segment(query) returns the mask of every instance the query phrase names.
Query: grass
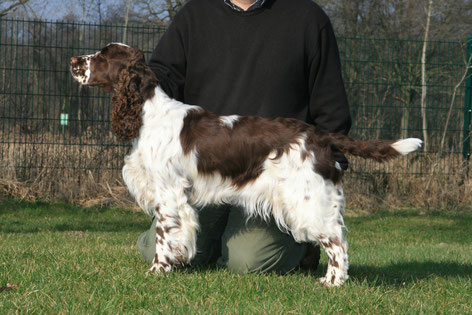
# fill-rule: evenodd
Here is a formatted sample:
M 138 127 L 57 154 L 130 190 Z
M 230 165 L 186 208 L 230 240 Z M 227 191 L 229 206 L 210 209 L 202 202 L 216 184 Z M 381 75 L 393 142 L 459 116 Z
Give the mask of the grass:
M 235 275 L 219 268 L 190 269 L 161 276 L 145 275 L 146 267 L 135 246 L 138 235 L 149 227 L 150 219 L 136 211 L 108 208 L 83 208 L 61 203 L 37 202 L 23 202 L 7 199 L 0 202 L 0 286 L 13 285 L 13 289 L 0 291 L 0 313 L 164 313 L 395 313 L 453 313 L 472 314 L 472 215 L 431 213 L 422 216 L 419 211 L 382 212 L 368 216 L 348 216 L 346 220 L 350 245 L 350 280 L 341 288 L 325 288 L 315 281 L 326 271 L 326 256 L 322 255 L 322 263 L 315 275 L 298 272 L 283 276 L 275 274 L 257 275 Z

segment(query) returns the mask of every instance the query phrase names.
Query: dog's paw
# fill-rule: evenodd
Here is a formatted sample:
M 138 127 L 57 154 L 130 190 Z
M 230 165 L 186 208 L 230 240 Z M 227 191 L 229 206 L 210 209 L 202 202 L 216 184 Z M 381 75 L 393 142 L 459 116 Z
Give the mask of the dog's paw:
M 325 278 L 327 277 L 322 277 L 317 280 L 325 286 L 328 287 L 338 287 L 344 284 L 345 280 L 333 278 L 329 279 Z
M 153 263 L 146 273 L 147 274 L 153 274 L 151 273 L 159 274 L 169 272 L 172 270 L 172 266 L 168 264 L 159 262 L 157 263 Z

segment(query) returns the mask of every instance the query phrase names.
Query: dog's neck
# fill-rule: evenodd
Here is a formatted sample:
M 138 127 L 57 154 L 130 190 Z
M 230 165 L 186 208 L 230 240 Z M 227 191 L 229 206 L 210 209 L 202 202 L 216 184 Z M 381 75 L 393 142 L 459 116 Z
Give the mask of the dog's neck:
M 138 94 L 128 95 L 120 91 L 116 91 L 112 98 L 111 131 L 122 141 L 127 142 L 131 141 L 139 136 L 141 128 L 143 124 L 144 108 L 153 112 L 153 116 L 162 116 L 171 109 L 182 106 L 184 104 L 168 96 L 166 92 L 157 84 L 142 86 L 138 97 Z

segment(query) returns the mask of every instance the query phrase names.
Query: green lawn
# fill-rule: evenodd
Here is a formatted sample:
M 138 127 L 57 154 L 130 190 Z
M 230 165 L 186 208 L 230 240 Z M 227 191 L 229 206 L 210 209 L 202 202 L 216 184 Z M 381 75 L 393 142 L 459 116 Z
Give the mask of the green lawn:
M 135 242 L 140 233 L 149 227 L 150 221 L 144 214 L 122 209 L 85 209 L 66 204 L 41 202 L 29 203 L 3 199 L 0 203 L 0 287 L 5 288 L 8 282 L 14 289 L 0 291 L 0 314 L 20 313 L 99 313 L 319 313 L 412 313 L 443 313 L 472 314 L 472 216 L 456 214 L 439 214 L 419 215 L 417 211 L 402 211 L 394 214 L 386 212 L 370 216 L 347 217 L 346 221 L 349 231 L 347 235 L 350 245 L 350 280 L 341 288 L 326 288 L 316 282 L 326 269 L 326 256 L 322 255 L 322 263 L 315 275 L 298 272 L 288 275 L 236 275 L 215 268 L 180 271 L 161 276 L 144 274 L 147 268 L 136 249 Z

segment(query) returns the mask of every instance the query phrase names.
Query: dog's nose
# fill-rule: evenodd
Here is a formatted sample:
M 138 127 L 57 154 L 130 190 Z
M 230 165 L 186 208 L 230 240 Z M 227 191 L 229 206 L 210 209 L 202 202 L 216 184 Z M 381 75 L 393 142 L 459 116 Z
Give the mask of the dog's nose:
M 78 58 L 74 57 L 73 56 L 70 60 L 70 64 L 73 65 L 77 63 L 78 62 Z

